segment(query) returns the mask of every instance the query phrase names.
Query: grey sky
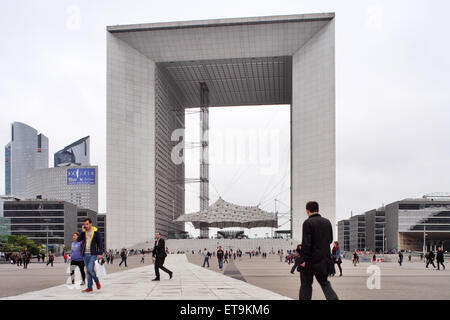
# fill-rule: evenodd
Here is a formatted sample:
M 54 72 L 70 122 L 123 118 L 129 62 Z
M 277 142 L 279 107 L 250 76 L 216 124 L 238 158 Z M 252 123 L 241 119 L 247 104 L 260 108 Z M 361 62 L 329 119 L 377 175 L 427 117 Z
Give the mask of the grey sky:
M 434 191 L 450 191 L 450 173 L 448 166 L 450 159 L 450 58 L 450 23 L 447 17 L 450 7 L 449 1 L 366 1 L 360 0 L 296 1 L 99 1 L 17 1 L 3 1 L 0 16 L 0 68 L 2 76 L 0 80 L 0 144 L 5 145 L 10 139 L 9 124 L 14 121 L 26 122 L 50 138 L 50 155 L 62 147 L 86 135 L 91 135 L 91 162 L 100 166 L 100 210 L 105 211 L 106 137 L 106 26 L 118 24 L 322 12 L 336 12 L 337 216 L 339 220 L 350 215 L 350 210 L 358 213 L 401 198 L 416 197 Z M 226 200 L 257 204 L 261 197 L 261 185 L 266 186 L 274 177 L 257 175 L 255 171 L 248 171 L 237 186 L 225 196 Z M 244 124 L 243 118 L 258 116 L 259 121 L 246 125 L 251 128 L 262 128 L 278 108 L 240 108 L 240 113 L 215 111 L 211 115 L 211 122 L 217 121 L 217 128 L 239 116 L 237 123 Z M 240 168 L 223 167 L 211 170 L 218 189 L 226 189 L 227 181 Z M 289 119 L 282 110 L 270 126 L 283 130 Z M 0 193 L 4 192 L 4 169 L 0 173 Z M 195 209 L 196 200 L 188 197 L 187 209 Z M 199 187 L 193 184 L 188 190 L 196 191 Z M 79 24 L 76 18 L 77 9 L 80 13 Z M 3 156 L 0 165 L 4 167 Z M 217 195 L 211 190 L 212 197 Z

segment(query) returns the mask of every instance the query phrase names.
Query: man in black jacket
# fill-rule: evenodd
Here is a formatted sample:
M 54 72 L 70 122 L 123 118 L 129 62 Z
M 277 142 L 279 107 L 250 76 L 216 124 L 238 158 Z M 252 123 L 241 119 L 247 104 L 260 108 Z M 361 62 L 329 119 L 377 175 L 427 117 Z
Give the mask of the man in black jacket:
M 436 258 L 437 264 L 437 270 L 440 270 L 440 265 L 442 265 L 443 269 L 444 270 L 445 270 L 444 259 L 444 253 L 442 247 L 440 247 L 437 252 Z
M 329 220 L 320 216 L 319 211 L 319 206 L 317 202 L 312 201 L 306 204 L 306 211 L 309 217 L 303 224 L 302 239 L 302 258 L 303 262 L 300 264 L 304 269 L 300 274 L 301 285 L 299 295 L 299 300 L 311 300 L 312 294 L 312 290 L 313 276 L 318 281 L 327 300 L 338 300 L 338 297 L 327 278 L 329 274 L 334 273 L 334 263 L 331 257 L 330 246 L 333 240 L 333 235 L 332 226 Z
M 163 238 L 161 238 L 160 232 L 156 232 L 155 237 L 156 239 L 154 247 L 152 252 L 152 256 L 155 258 L 154 265 L 156 278 L 151 281 L 159 281 L 160 279 L 160 274 L 159 269 L 163 270 L 164 271 L 169 274 L 170 279 L 172 278 L 173 274 L 173 272 L 172 272 L 163 266 L 165 258 L 167 255 L 165 251 L 165 242 Z

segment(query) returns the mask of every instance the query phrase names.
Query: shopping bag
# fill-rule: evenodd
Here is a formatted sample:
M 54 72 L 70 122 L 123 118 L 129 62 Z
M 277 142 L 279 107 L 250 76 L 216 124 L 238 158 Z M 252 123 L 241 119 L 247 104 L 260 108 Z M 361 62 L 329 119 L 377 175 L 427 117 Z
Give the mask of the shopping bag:
M 101 262 L 102 261 L 96 260 L 95 263 L 96 274 L 98 278 L 106 278 L 107 274 L 106 275 L 106 270 L 104 266 Z

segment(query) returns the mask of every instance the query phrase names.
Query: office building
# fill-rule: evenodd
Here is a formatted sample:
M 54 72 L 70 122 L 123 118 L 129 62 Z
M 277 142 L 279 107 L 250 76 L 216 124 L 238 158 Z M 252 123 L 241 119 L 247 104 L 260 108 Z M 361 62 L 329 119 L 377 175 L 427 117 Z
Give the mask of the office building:
M 219 106 L 262 105 L 289 104 L 291 109 L 291 160 L 291 234 L 298 242 L 302 237 L 301 225 L 305 218 L 305 203 L 312 199 L 317 200 L 325 216 L 335 225 L 335 54 L 334 13 L 157 23 L 109 26 L 107 30 L 107 177 L 108 246 L 115 248 L 152 241 L 155 230 L 161 231 L 164 236 L 184 232 L 184 223 L 173 223 L 184 213 L 184 187 L 177 182 L 186 180 L 183 161 L 175 163 L 172 158 L 174 130 L 185 128 L 184 111 L 189 108 Z M 210 199 L 205 198 L 206 208 Z
M 89 209 L 79 208 L 74 204 L 64 201 L 57 201 L 36 199 L 36 200 L 5 201 L 3 204 L 4 216 L 5 221 L 9 223 L 9 233 L 18 236 L 24 235 L 39 244 L 48 244 L 50 249 L 60 253 L 63 245 L 70 249 L 73 234 L 80 230 L 85 217 L 90 217 L 94 225 L 97 225 L 97 213 Z
M 354 215 L 356 216 L 352 216 L 349 220 L 350 236 L 350 250 L 365 250 L 365 237 L 366 233 L 365 224 L 365 215 Z
M 105 249 L 107 248 L 106 237 L 106 214 L 98 214 L 97 217 L 97 222 L 96 227 L 97 225 L 98 230 L 102 236 L 103 241 L 103 245 Z
M 434 250 L 439 247 L 443 247 L 446 250 L 450 250 L 450 194 L 442 193 L 436 193 L 417 198 L 400 200 L 386 205 L 382 208 L 370 210 L 364 214 L 354 216 L 349 219 L 338 222 L 338 234 L 341 235 L 343 231 L 343 227 L 345 223 L 350 223 L 350 250 L 361 249 L 379 252 L 385 249 L 385 251 L 411 250 L 413 251 Z
M 28 174 L 37 169 L 48 168 L 48 150 L 49 142 L 47 137 L 42 134 L 38 134 L 37 130 L 23 123 L 15 122 L 11 126 L 11 141 L 5 146 L 5 189 L 6 195 L 12 195 L 18 198 L 26 198 L 27 178 Z
M 65 147 L 59 151 L 54 154 L 54 167 L 64 166 L 72 164 L 83 166 L 90 166 L 90 138 L 91 137 L 87 136 Z
M 38 197 L 49 200 L 60 200 L 69 202 L 74 204 L 81 208 L 89 209 L 98 213 L 98 166 L 65 166 L 36 170 L 29 173 L 27 181 L 27 199 L 35 199 Z
M 371 210 L 365 213 L 365 232 L 366 230 L 365 245 L 367 250 L 378 252 L 383 252 L 385 245 L 383 242 L 385 230 L 385 212 L 383 208 Z
M 350 251 L 350 221 L 348 220 L 342 220 L 338 222 L 338 241 L 342 250 L 346 251 Z
M 10 234 L 19 236 L 24 235 L 39 244 L 48 244 L 50 250 L 60 250 L 63 245 L 70 247 L 73 233 L 77 231 L 77 209 L 76 205 L 62 201 L 32 200 L 34 201 L 6 201 L 3 203 L 4 217 L 10 219 Z

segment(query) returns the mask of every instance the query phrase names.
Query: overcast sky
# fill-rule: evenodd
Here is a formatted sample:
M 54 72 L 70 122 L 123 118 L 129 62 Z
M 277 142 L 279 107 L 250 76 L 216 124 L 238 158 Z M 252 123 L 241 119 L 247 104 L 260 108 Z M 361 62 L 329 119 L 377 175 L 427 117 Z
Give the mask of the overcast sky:
M 80 1 L 33 1 L 3 0 L 0 15 L 0 144 L 5 145 L 10 139 L 10 122 L 17 121 L 27 123 L 49 137 L 51 164 L 54 151 L 84 136 L 91 135 L 91 162 L 100 166 L 100 211 L 106 211 L 106 25 L 187 20 L 327 12 L 336 12 L 336 126 L 337 156 L 337 219 L 347 218 L 351 212 L 359 213 L 399 199 L 421 196 L 434 191 L 450 191 L 450 23 L 447 16 L 450 9 L 450 1 L 369 1 L 357 0 L 303 1 L 299 0 L 217 1 L 116 1 L 112 0 Z M 269 128 L 279 132 L 280 160 L 278 170 L 272 174 L 263 173 L 260 166 L 241 166 L 225 164 L 211 166 L 211 179 L 217 190 L 210 188 L 211 199 L 216 199 L 219 192 L 227 200 L 245 204 L 263 204 L 266 209 L 273 209 L 273 198 L 279 194 L 280 200 L 289 204 L 289 193 L 284 191 L 289 182 L 283 180 L 289 165 L 285 158 L 286 126 L 289 122 L 288 106 L 274 106 L 236 108 L 225 111 L 221 108 L 211 112 L 211 127 L 226 131 L 231 120 L 235 130 L 257 130 Z M 186 211 L 197 209 L 197 185 L 188 185 Z M 185 175 L 195 174 L 196 163 L 192 158 Z M 0 173 L 0 193 L 4 193 L 4 169 Z M 195 119 L 186 123 L 196 130 Z M 257 120 L 249 124 L 244 120 L 250 117 Z M 0 164 L 4 168 L 4 156 Z

